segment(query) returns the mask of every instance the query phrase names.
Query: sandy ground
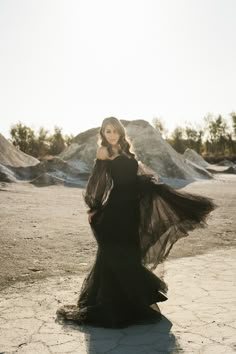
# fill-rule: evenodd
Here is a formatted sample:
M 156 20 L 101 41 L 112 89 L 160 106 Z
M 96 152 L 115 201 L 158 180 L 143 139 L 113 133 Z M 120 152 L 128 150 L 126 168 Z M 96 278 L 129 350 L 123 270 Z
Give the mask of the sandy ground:
M 1 264 L 0 271 L 0 290 L 18 281 L 33 282 L 37 279 L 47 278 L 52 276 L 81 275 L 89 269 L 93 261 L 96 250 L 96 244 L 87 221 L 86 207 L 82 198 L 82 189 L 59 186 L 55 186 L 38 188 L 27 183 L 18 183 L 14 184 L 0 184 L 0 240 L 1 244 L 0 253 Z M 216 175 L 215 180 L 195 182 L 186 186 L 184 190 L 213 198 L 219 207 L 212 213 L 208 220 L 208 228 L 195 230 L 186 238 L 179 241 L 172 250 L 169 259 L 199 255 L 216 249 L 236 247 L 236 175 Z

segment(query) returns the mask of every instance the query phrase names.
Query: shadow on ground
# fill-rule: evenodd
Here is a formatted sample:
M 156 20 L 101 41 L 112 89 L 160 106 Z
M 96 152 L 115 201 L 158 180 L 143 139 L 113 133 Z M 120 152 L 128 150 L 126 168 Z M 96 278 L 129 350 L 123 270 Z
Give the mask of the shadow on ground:
M 164 315 L 161 321 L 154 324 L 136 325 L 120 329 L 111 329 L 77 325 L 70 321 L 68 321 L 61 323 L 65 332 L 81 331 L 85 336 L 84 340 L 86 344 L 87 354 L 92 354 L 109 352 L 109 354 L 152 354 L 157 353 L 162 354 L 166 353 L 175 354 L 182 352 L 182 350 L 171 330 L 172 324 Z

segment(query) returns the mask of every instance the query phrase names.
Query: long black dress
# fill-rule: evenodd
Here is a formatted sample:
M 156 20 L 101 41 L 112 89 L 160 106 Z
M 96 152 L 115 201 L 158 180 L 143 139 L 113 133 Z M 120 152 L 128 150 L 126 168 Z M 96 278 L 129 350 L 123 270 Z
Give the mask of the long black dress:
M 189 231 L 197 227 L 204 227 L 204 221 L 208 213 L 216 207 L 210 199 L 178 191 L 164 184 L 160 183 L 153 177 L 143 171 L 135 158 L 120 155 L 112 160 L 96 160 L 95 165 L 84 195 L 85 201 L 91 210 L 98 210 L 92 219 L 91 227 L 98 245 L 96 258 L 93 266 L 83 283 L 77 305 L 68 305 L 59 309 L 57 313 L 64 318 L 80 323 L 113 328 L 126 326 L 135 323 L 159 320 L 161 316 L 155 303 L 167 300 L 167 284 L 155 275 L 148 267 L 153 268 L 165 259 L 174 243 L 181 237 L 186 236 Z

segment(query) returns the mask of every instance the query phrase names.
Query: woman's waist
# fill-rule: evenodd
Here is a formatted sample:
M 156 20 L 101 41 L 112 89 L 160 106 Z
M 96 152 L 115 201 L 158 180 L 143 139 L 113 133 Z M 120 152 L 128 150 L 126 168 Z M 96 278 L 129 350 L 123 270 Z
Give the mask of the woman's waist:
M 114 193 L 136 193 L 138 190 L 138 183 L 137 185 L 136 181 L 132 181 L 134 182 L 124 183 L 114 183 L 114 185 L 112 191 Z
M 120 185 L 118 186 L 114 186 L 109 197 L 109 199 L 124 200 L 134 200 L 138 199 L 138 189 L 136 185 Z

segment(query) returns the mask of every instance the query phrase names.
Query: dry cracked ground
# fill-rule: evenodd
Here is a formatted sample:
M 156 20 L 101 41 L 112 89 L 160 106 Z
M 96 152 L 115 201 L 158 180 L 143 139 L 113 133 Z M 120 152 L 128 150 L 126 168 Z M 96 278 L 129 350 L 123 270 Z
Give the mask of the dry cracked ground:
M 117 330 L 78 326 L 69 323 L 65 325 L 57 321 L 55 311 L 63 303 L 75 303 L 84 276 L 91 265 L 96 249 L 96 245 L 91 234 L 87 221 L 86 209 L 82 199 L 82 190 L 73 188 L 57 187 L 37 188 L 27 184 L 2 184 L 0 194 L 1 265 L 0 270 L 1 283 L 0 300 L 0 353 L 8 354 L 13 353 L 45 354 L 52 353 L 84 354 L 107 353 L 111 354 L 198 353 L 230 354 L 236 352 L 236 302 L 235 298 L 236 288 L 236 253 L 235 248 L 236 220 L 235 216 L 236 206 L 236 175 L 219 175 L 212 181 L 199 181 L 186 186 L 185 190 L 212 197 L 219 206 L 211 215 L 206 229 L 196 230 L 187 238 L 179 241 L 174 247 L 170 256 L 161 269 L 169 286 L 169 300 L 160 305 L 163 318 L 159 323 L 147 325 L 132 326 L 125 329 Z

